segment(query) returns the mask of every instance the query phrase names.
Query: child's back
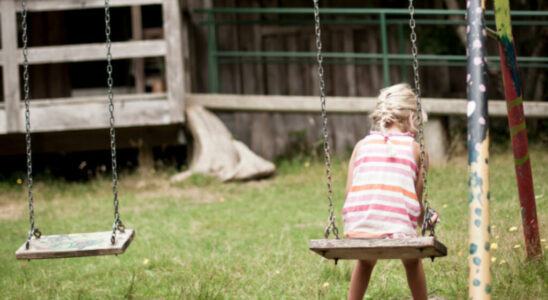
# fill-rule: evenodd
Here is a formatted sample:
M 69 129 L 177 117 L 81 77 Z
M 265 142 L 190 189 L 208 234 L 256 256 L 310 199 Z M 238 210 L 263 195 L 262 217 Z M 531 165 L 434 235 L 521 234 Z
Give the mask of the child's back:
M 404 238 L 417 236 L 417 224 L 423 218 L 422 193 L 422 178 L 417 166 L 420 159 L 418 154 L 420 150 L 411 133 L 418 133 L 418 122 L 416 98 L 414 93 L 407 84 L 399 84 L 381 90 L 376 106 L 370 116 L 375 131 L 360 141 L 356 146 L 349 163 L 346 191 L 346 200 L 343 210 L 343 216 L 345 236 L 352 238 Z M 362 299 L 377 260 L 358 260 L 352 276 L 348 299 Z M 426 281 L 421 261 L 417 259 L 402 259 L 411 291 L 414 299 L 427 299 Z M 427 154 L 424 167 L 428 166 Z M 421 119 L 426 120 L 424 112 Z
M 417 221 L 421 212 L 415 189 L 415 184 L 418 170 L 413 151 L 414 136 L 410 133 L 390 133 L 384 134 L 374 131 L 356 145 L 351 187 L 348 193 L 343 209 L 344 231 L 346 237 L 361 238 L 393 238 L 412 237 L 416 236 Z

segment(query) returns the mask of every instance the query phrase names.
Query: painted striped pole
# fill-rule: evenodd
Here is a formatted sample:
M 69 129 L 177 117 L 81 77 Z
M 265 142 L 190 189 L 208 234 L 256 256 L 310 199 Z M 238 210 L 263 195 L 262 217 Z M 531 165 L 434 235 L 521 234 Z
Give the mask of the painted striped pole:
M 529 153 L 525 119 L 523 108 L 518 68 L 512 32 L 509 2 L 508 0 L 495 0 L 494 5 L 497 31 L 499 39 L 499 50 L 501 61 L 505 94 L 508 112 L 508 118 L 514 156 L 515 169 L 518 187 L 520 201 L 522 222 L 524 231 L 526 252 L 529 258 L 540 256 L 542 252 L 539 236 L 539 232 L 533 183 Z
M 468 122 L 469 182 L 469 196 L 468 200 L 469 210 L 469 299 L 491 299 L 490 248 L 489 186 L 489 148 L 488 113 L 486 90 L 486 75 L 487 59 L 485 46 L 486 34 L 484 19 L 484 11 L 479 0 L 467 0 L 467 75 L 466 80 L 468 104 L 467 109 Z

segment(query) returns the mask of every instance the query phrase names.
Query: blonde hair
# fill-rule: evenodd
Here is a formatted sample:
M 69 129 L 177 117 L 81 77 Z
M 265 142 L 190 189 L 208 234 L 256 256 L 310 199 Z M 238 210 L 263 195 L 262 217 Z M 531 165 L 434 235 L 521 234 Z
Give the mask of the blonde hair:
M 399 126 L 402 131 L 417 134 L 418 130 L 417 106 L 415 94 L 409 85 L 405 83 L 401 83 L 382 89 L 380 92 L 375 109 L 370 115 L 374 129 L 384 133 L 386 129 L 393 125 Z M 422 110 L 423 122 L 427 122 L 427 114 Z

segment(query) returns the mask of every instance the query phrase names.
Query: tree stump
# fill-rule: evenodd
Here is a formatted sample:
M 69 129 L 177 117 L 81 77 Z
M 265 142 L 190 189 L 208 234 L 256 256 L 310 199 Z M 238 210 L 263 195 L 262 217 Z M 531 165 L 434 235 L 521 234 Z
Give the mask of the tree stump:
M 221 181 L 240 180 L 248 180 L 268 177 L 274 174 L 275 170 L 274 164 L 260 157 L 251 151 L 244 143 L 234 140 L 230 132 L 217 116 L 200 106 L 191 106 L 186 109 L 187 122 L 192 138 L 192 157 L 189 170 L 175 175 L 171 179 L 172 182 L 179 182 L 184 180 L 193 174 L 200 173 L 216 177 Z

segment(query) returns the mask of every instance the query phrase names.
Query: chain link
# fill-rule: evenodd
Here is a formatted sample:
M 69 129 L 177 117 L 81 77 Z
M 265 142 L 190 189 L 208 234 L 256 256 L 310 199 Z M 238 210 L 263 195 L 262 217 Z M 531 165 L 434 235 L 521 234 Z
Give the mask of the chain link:
M 26 0 L 21 0 L 22 10 L 22 19 L 21 23 L 22 27 L 22 36 L 23 48 L 22 50 L 24 59 L 23 66 L 23 72 L 24 86 L 23 90 L 24 94 L 25 112 L 26 145 L 27 165 L 27 177 L 28 191 L 29 213 L 30 231 L 29 229 L 26 245 L 26 249 L 29 249 L 32 236 L 40 239 L 41 233 L 38 228 L 34 227 L 35 223 L 34 214 L 33 194 L 32 157 L 31 136 L 30 113 L 30 94 L 29 79 L 28 46 L 27 13 Z
M 418 132 L 418 138 L 420 146 L 420 164 L 422 176 L 423 188 L 423 193 L 422 198 L 425 205 L 425 212 L 429 208 L 428 197 L 428 187 L 425 152 L 424 141 L 424 125 L 422 105 L 419 73 L 418 50 L 416 42 L 417 40 L 417 36 L 415 30 L 415 21 L 414 16 L 415 10 L 413 4 L 413 0 L 409 0 L 409 9 L 410 18 L 409 25 L 411 30 L 410 37 L 411 43 L 412 45 L 411 50 L 413 58 L 413 62 L 412 64 L 414 75 L 414 91 L 416 95 L 417 101 Z
M 114 109 L 114 105 L 113 100 L 114 96 L 113 91 L 113 79 L 112 75 L 113 71 L 111 48 L 111 30 L 110 21 L 111 17 L 110 15 L 109 0 L 105 0 L 105 30 L 107 54 L 107 78 L 109 107 L 110 119 L 110 143 L 111 149 L 112 171 L 113 189 L 112 187 L 113 194 L 114 216 L 113 229 L 111 237 L 111 243 L 115 245 L 116 239 L 116 230 L 123 232 L 125 228 L 120 218 L 120 215 L 118 209 L 119 205 L 118 194 L 118 176 L 117 169 L 116 146 L 115 126 Z
M 313 0 L 314 6 L 315 33 L 316 41 L 319 85 L 323 123 L 322 121 L 323 145 L 326 170 L 327 187 L 328 189 L 327 194 L 329 202 L 329 215 L 328 224 L 325 230 L 325 238 L 327 239 L 332 231 L 338 240 L 339 238 L 338 231 L 335 222 L 332 186 L 329 141 L 327 123 L 327 114 L 325 94 L 325 84 L 323 76 L 324 74 L 323 64 L 321 36 L 320 23 L 319 0 Z

